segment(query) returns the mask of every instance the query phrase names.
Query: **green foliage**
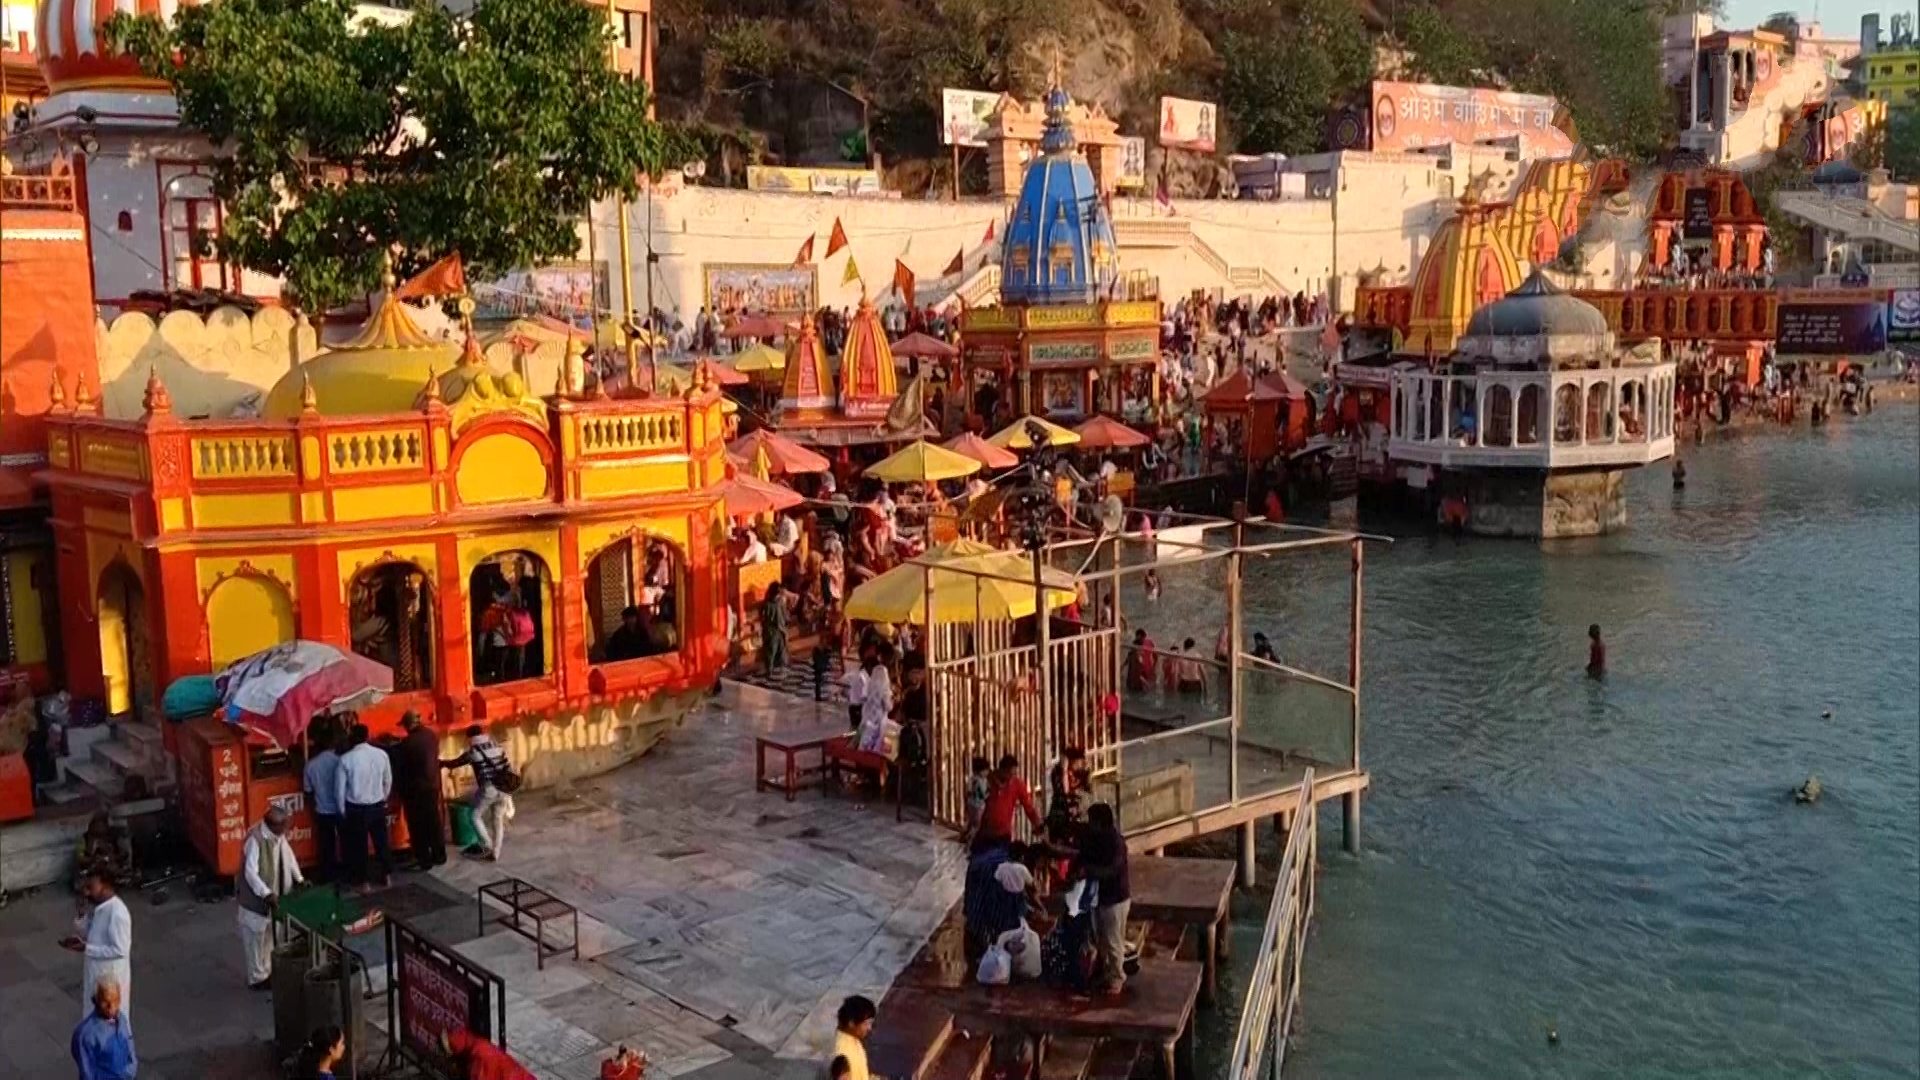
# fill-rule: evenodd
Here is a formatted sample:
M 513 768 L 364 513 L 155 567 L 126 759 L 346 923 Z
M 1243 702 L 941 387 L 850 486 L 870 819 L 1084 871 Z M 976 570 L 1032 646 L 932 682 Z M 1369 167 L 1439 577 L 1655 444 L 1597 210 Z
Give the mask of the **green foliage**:
M 1920 110 L 1905 108 L 1890 111 L 1882 132 L 1882 162 L 1895 179 L 1920 183 Z
M 386 252 L 397 249 L 403 275 L 456 250 L 477 279 L 577 254 L 577 222 L 593 200 L 615 192 L 636 193 L 640 174 L 656 175 L 698 153 L 698 144 L 647 119 L 647 90 L 609 70 L 610 31 L 604 11 L 572 0 L 479 0 L 464 17 L 419 0 L 402 26 L 355 20 L 352 0 L 225 0 L 181 8 L 171 29 L 154 17 L 115 16 L 106 32 L 148 71 L 171 82 L 184 120 L 225 152 L 213 165 L 215 192 L 227 206 L 221 257 L 284 280 L 292 301 L 313 314 L 375 287 Z
M 1323 147 L 1328 111 L 1336 102 L 1363 87 L 1372 73 L 1372 44 L 1351 0 L 1233 0 L 1222 8 L 1224 32 L 1216 41 L 1221 66 L 1218 98 L 1242 152 L 1308 153 Z
M 1411 68 L 1422 80 L 1448 85 L 1476 85 L 1481 71 L 1487 67 L 1487 57 L 1480 42 L 1430 4 L 1421 3 L 1399 12 L 1395 26 L 1402 43 L 1410 54 Z

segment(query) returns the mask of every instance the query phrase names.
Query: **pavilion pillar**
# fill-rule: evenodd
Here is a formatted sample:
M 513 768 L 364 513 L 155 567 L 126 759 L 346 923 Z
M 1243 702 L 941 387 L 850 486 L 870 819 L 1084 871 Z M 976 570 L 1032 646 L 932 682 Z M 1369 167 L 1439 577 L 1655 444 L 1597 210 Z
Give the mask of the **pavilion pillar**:
M 1251 890 L 1256 886 L 1257 857 L 1256 852 L 1256 821 L 1250 820 L 1239 825 L 1237 829 L 1237 883 L 1241 888 Z

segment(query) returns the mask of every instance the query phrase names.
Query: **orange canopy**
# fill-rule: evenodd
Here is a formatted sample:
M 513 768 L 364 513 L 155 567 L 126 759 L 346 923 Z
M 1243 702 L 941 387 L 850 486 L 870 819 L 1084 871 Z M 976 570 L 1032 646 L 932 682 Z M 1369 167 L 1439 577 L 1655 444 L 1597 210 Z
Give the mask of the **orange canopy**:
M 989 468 L 1010 468 L 1019 464 L 1019 458 L 1011 452 L 991 444 L 976 434 L 969 432 L 955 437 L 943 444 L 945 448 L 977 461 Z
M 1282 400 L 1286 395 L 1279 389 L 1263 381 L 1257 382 L 1249 375 L 1246 367 L 1241 367 L 1225 380 L 1206 392 L 1201 399 L 1204 407 L 1210 410 L 1243 410 L 1256 403 L 1273 403 Z
M 892 343 L 891 351 L 895 357 L 914 357 L 926 359 L 949 359 L 958 355 L 958 350 L 953 346 L 923 333 L 913 332 Z
M 1079 445 L 1084 448 L 1135 448 L 1148 445 L 1153 441 L 1150 437 L 1123 423 L 1104 415 L 1096 415 L 1075 429 L 1081 440 Z
M 816 473 L 829 471 L 831 465 L 827 458 L 787 438 L 767 429 L 758 429 L 728 444 L 728 454 L 740 465 L 752 467 L 761 454 L 765 455 L 768 476 L 802 473 Z
M 804 500 L 799 494 L 785 487 L 748 476 L 736 476 L 724 482 L 721 486 L 726 513 L 731 517 L 741 517 L 778 512 L 801 504 Z

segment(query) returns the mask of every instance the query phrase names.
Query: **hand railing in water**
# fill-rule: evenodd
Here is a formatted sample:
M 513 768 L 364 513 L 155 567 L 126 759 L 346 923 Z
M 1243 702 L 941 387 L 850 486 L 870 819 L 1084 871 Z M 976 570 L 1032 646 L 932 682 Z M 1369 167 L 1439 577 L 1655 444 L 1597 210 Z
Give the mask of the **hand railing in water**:
M 1260 1080 L 1265 1062 L 1271 1059 L 1271 1080 L 1279 1080 L 1284 1063 L 1289 1035 L 1299 1001 L 1302 961 L 1314 904 L 1317 833 L 1312 770 L 1302 779 L 1291 821 L 1257 958 L 1251 975 L 1226 1080 Z

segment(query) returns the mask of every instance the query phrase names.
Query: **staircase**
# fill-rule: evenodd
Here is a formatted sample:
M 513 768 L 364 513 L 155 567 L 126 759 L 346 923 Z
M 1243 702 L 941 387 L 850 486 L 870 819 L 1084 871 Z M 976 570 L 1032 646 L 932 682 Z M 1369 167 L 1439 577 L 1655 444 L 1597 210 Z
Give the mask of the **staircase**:
M 1817 191 L 1782 191 L 1775 194 L 1775 204 L 1782 212 L 1848 239 L 1875 239 L 1903 251 L 1920 252 L 1920 225 L 1893 219 L 1875 205 L 1863 199 L 1825 195 Z
M 1113 222 L 1117 242 L 1122 249 L 1132 248 L 1183 249 L 1190 252 L 1209 268 L 1219 280 L 1219 287 L 1229 295 L 1289 293 L 1293 292 L 1262 265 L 1232 265 L 1209 243 L 1195 232 L 1191 220 L 1174 217 L 1116 217 Z
M 173 766 L 165 750 L 160 730 L 151 724 L 130 720 L 87 728 L 70 728 L 67 733 L 68 755 L 58 760 L 60 781 L 40 787 L 43 798 L 57 806 L 81 803 L 111 806 L 126 795 L 127 781 L 136 776 L 144 780 L 148 796 L 161 794 L 174 788 Z

